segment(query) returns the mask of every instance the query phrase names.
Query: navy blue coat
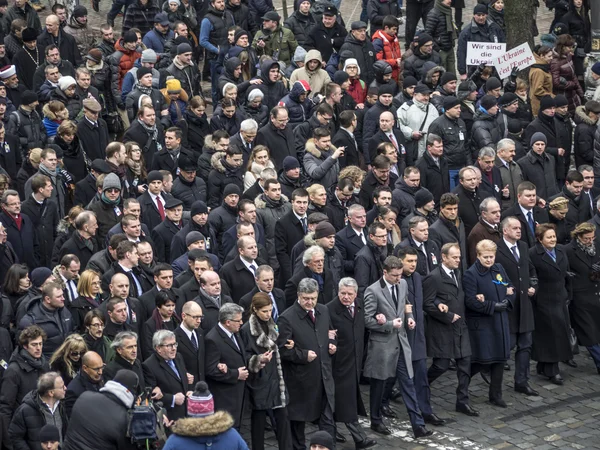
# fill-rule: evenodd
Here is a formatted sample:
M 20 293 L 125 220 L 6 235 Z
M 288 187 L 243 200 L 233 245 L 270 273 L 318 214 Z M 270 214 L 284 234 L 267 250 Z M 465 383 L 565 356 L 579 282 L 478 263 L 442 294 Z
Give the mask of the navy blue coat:
M 8 235 L 7 239 L 11 244 L 18 258 L 19 262 L 27 265 L 30 271 L 39 266 L 39 244 L 34 225 L 29 216 L 21 213 L 22 220 L 21 229 L 19 230 L 14 220 L 7 215 L 9 214 L 3 211 L 0 214 L 0 221 L 5 227 Z
M 423 299 L 422 276 L 416 271 L 410 276 L 403 275 L 403 279 L 406 280 L 408 287 L 408 301 L 413 307 L 413 317 L 417 326 L 413 330 L 407 329 L 407 335 L 411 350 L 412 361 L 416 361 L 427 358 L 425 332 L 425 321 L 423 307 Z
M 494 312 L 494 305 L 506 299 L 512 304 L 515 295 L 507 295 L 507 288 L 513 286 L 501 264 L 494 264 L 489 270 L 485 268 L 477 261 L 464 273 L 463 282 L 465 294 L 466 318 L 469 333 L 472 352 L 471 361 L 484 364 L 504 362 L 510 358 L 510 337 L 509 320 L 507 311 L 499 312 Z M 485 299 L 482 303 L 476 299 L 476 294 L 483 294 Z

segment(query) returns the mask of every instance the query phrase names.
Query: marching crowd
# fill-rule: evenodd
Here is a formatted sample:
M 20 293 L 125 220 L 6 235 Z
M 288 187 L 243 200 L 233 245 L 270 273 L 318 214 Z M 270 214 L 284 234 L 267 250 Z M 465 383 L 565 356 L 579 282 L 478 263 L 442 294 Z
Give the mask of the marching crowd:
M 585 346 L 600 373 L 600 64 L 586 59 L 591 47 L 589 4 L 584 0 L 546 0 L 556 19 L 534 50 L 536 64 L 501 81 L 493 65 L 467 66 L 467 42 L 507 42 L 503 0 L 481 0 L 468 14 L 458 0 L 384 0 L 364 0 L 360 20 L 344 24 L 337 0 L 295 0 L 293 12 L 284 20 L 268 0 L 165 0 L 115 0 L 101 29 L 91 29 L 86 6 L 54 3 L 43 25 L 38 13 L 47 8 L 38 0 L 0 0 L 0 438 L 3 448 L 18 450 L 133 450 L 131 410 L 140 400 L 163 404 L 158 423 L 165 426 L 164 449 L 265 449 L 265 430 L 273 429 L 280 449 L 332 450 L 346 439 L 340 427 L 344 424 L 357 449 L 376 446 L 357 419 L 367 415 L 359 384 L 368 384 L 370 431 L 383 436 L 392 434 L 385 421 L 401 414 L 392 404 L 402 399 L 416 439 L 447 423 L 432 407 L 431 388 L 446 371 L 456 371 L 456 412 L 478 417 L 470 401 L 469 384 L 477 373 L 489 384 L 489 404 L 506 409 L 504 376 L 513 377 L 515 392 L 537 397 L 536 378 L 562 386 L 561 363 L 577 368 L 574 356 Z M 249 443 L 239 435 L 240 424 L 250 417 Z M 401 48 L 397 30 L 406 20 L 406 44 Z M 316 423 L 321 430 L 305 438 L 305 423 Z M 123 8 L 122 31 L 117 39 L 113 28 Z M 203 96 L 202 83 L 211 80 L 210 101 Z M 530 375 L 530 360 L 536 361 L 536 376 Z

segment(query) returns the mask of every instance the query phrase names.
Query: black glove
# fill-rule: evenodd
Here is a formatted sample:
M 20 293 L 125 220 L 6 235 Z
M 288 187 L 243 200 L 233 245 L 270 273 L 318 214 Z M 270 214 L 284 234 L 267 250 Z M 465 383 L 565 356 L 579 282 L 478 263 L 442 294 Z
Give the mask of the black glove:
M 507 310 L 508 306 L 508 301 L 509 300 L 505 299 L 500 302 L 495 303 L 494 306 L 494 312 L 502 312 Z
M 600 264 L 598 263 L 596 263 L 592 265 L 591 268 L 593 272 L 600 272 Z
M 560 87 L 565 87 L 567 85 L 568 81 L 563 77 L 559 77 L 559 83 Z

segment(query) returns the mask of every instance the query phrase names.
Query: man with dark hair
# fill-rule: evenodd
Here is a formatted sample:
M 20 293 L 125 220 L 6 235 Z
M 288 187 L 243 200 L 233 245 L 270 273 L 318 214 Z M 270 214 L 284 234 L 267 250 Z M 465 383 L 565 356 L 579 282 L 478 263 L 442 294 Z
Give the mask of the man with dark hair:
M 216 235 L 217 241 L 217 246 L 221 245 L 223 234 L 235 224 L 237 219 L 238 208 L 237 207 L 241 193 L 241 190 L 238 185 L 232 183 L 224 186 L 222 194 L 223 199 L 221 205 L 211 210 L 208 217 L 208 220 Z
M 429 225 L 427 221 L 424 217 L 416 216 L 410 219 L 408 227 L 409 234 L 394 250 L 395 255 L 404 248 L 410 247 L 417 250 L 418 260 L 416 271 L 423 277 L 430 273 L 440 263 L 440 250 L 436 242 L 429 239 Z
M 313 130 L 313 137 L 305 141 L 303 163 L 305 171 L 309 179 L 308 184 L 318 183 L 328 189 L 337 181 L 340 168 L 338 159 L 344 154 L 344 148 L 340 147 L 336 148 L 331 145 L 331 135 L 329 130 L 324 127 L 320 127 Z
M 177 159 L 177 168 L 178 173 L 174 182 L 173 187 L 171 192 L 174 197 L 180 199 L 183 203 L 184 211 L 190 211 L 194 202 L 199 201 L 206 202 L 207 196 L 207 189 L 206 182 L 197 175 L 197 165 L 195 160 L 185 154 L 181 154 Z
M 143 149 L 146 167 L 153 167 L 153 159 L 154 155 L 159 153 L 165 145 L 163 126 L 160 122 L 156 120 L 156 113 L 154 109 L 148 106 L 141 106 L 138 111 L 136 120 L 131 121 L 131 126 L 127 129 L 123 138 L 123 142 L 131 141 L 135 142 Z
M 152 279 L 139 267 L 139 259 L 137 245 L 129 241 L 123 241 L 118 245 L 116 254 L 117 260 L 110 269 L 105 272 L 102 276 L 102 290 L 107 296 L 109 292 L 109 286 L 112 281 L 113 276 L 117 274 L 125 274 L 129 281 L 128 292 L 130 297 L 138 298 L 144 293 L 151 289 L 154 284 Z
M 58 17 L 54 15 L 51 15 L 46 18 L 46 28 L 37 38 L 39 49 L 44 51 L 45 56 L 45 60 L 35 71 L 33 81 L 33 90 L 38 91 L 46 78 L 45 73 L 45 67 L 52 66 L 58 68 L 61 76 L 70 76 L 75 77 L 75 67 L 81 64 L 81 57 L 77 48 L 74 38 L 60 29 Z M 58 41 L 58 45 L 54 43 L 54 33 L 60 34 Z M 69 41 L 72 41 L 72 49 L 63 47 L 69 47 Z
M 379 207 L 383 206 L 388 207 L 392 204 L 392 190 L 386 185 L 376 187 L 374 191 L 372 196 L 373 200 L 373 208 L 367 212 L 367 226 L 372 224 L 376 220 L 379 215 Z
M 183 203 L 180 199 L 169 198 L 165 204 L 165 219 L 153 229 L 151 233 L 154 244 L 155 255 L 158 261 L 171 263 L 173 260 L 170 255 L 171 243 L 174 236 L 180 231 L 183 226 L 183 222 L 182 218 L 183 212 Z
M 283 169 L 283 161 L 288 156 L 296 157 L 295 140 L 292 128 L 289 124 L 289 117 L 287 109 L 282 106 L 276 106 L 271 110 L 269 123 L 258 130 L 257 136 L 255 142 L 256 145 L 263 145 L 273 150 L 271 156 L 277 170 Z
M 183 148 L 181 144 L 183 135 L 180 127 L 171 127 L 166 129 L 164 138 L 165 142 L 165 147 L 159 152 L 155 156 L 153 160 L 152 170 L 168 170 L 172 173 L 174 177 L 177 175 L 179 158 L 184 156 L 188 158 L 189 160 L 194 161 L 194 155 L 190 150 Z
M 387 230 L 384 224 L 380 222 L 375 222 L 369 226 L 367 242 L 356 255 L 354 261 L 354 275 L 359 287 L 359 298 L 363 298 L 364 293 L 367 287 L 376 282 L 381 276 L 383 272 L 383 262 L 387 256 L 388 252 L 387 245 L 388 235 Z
M 139 297 L 141 307 L 140 309 L 143 317 L 139 319 L 143 323 L 151 317 L 156 307 L 156 297 L 159 292 L 164 291 L 170 292 L 176 304 L 177 303 L 181 294 L 180 290 L 173 287 L 174 275 L 172 267 L 165 263 L 157 263 L 153 270 L 153 274 L 155 285 L 149 290 Z
M 386 156 L 380 155 L 373 160 L 371 169 L 367 174 L 361 186 L 359 197 L 359 201 L 366 209 L 370 209 L 374 206 L 372 195 L 376 187 L 381 186 L 394 186 L 398 178 L 395 174 L 390 173 L 390 160 Z
M 525 242 L 529 248 L 533 247 L 537 241 L 535 234 L 535 229 L 538 224 L 549 222 L 549 215 L 546 209 L 542 208 L 537 205 L 537 190 L 535 185 L 527 180 L 518 185 L 517 190 L 517 203 L 502 212 L 502 219 L 511 216 L 516 217 L 521 223 L 521 235 L 520 240 Z
M 259 266 L 267 263 L 258 257 L 258 247 L 255 239 L 250 236 L 242 236 L 237 241 L 237 248 L 238 256 L 234 259 L 224 264 L 220 272 L 221 277 L 229 289 L 233 300 L 238 305 L 241 298 L 255 286 L 255 276 Z
M 207 183 L 208 187 L 208 196 L 207 205 L 212 208 L 218 207 L 224 199 L 224 191 L 227 186 L 235 185 L 240 188 L 240 192 L 244 190 L 243 178 L 245 171 L 245 167 L 242 167 L 243 159 L 243 154 L 241 149 L 236 147 L 228 147 L 224 154 L 220 153 L 215 154 L 211 160 L 212 164 L 212 169 L 209 174 Z
M 354 183 L 352 179 L 348 177 L 339 179 L 337 183 L 331 186 L 328 193 L 328 201 L 325 210 L 330 222 L 338 232 L 346 226 L 346 219 L 348 215 L 348 208 L 357 202 L 354 193 Z
M 340 167 L 355 166 L 361 166 L 361 162 L 360 152 L 362 148 L 362 139 L 356 137 L 355 133 L 358 127 L 358 119 L 356 113 L 350 110 L 343 110 L 339 116 L 339 128 L 333 137 L 332 144 L 336 147 L 344 147 L 344 154 L 340 158 Z M 359 147 L 359 142 L 361 143 L 361 147 Z
M 299 155 L 303 155 L 305 151 L 305 147 L 308 140 L 314 137 L 314 131 L 318 128 L 327 128 L 332 136 L 334 132 L 334 127 L 332 121 L 334 113 L 333 109 L 328 103 L 319 103 L 311 116 L 305 121 L 294 128 L 294 135 L 296 154 Z
M 105 249 L 98 252 L 93 255 L 88 262 L 86 269 L 90 269 L 95 271 L 100 274 L 105 273 L 117 259 L 116 252 L 119 243 L 128 240 L 127 236 L 122 233 L 112 235 Z
M 343 44 L 348 33 L 345 27 L 337 21 L 338 9 L 334 6 L 329 6 L 324 9 L 322 16 L 322 20 L 312 27 L 308 33 L 304 47 L 307 51 L 311 49 L 315 49 L 319 50 L 324 61 L 329 61 L 329 59 L 334 52 L 338 52 Z
M 190 231 L 195 231 L 200 232 L 205 238 L 205 247 L 206 251 L 214 255 L 218 255 L 218 246 L 217 235 L 214 229 L 208 220 L 209 215 L 206 203 L 200 200 L 196 200 L 192 205 L 190 211 L 190 219 L 173 238 L 171 242 L 171 257 L 174 261 L 176 259 L 187 251 L 186 238 Z
M 569 234 L 574 230 L 577 224 L 586 222 L 592 218 L 592 210 L 588 198 L 584 198 L 582 194 L 584 183 L 584 178 L 582 174 L 576 170 L 572 170 L 567 173 L 564 185 L 561 192 L 549 198 L 548 203 L 558 197 L 564 197 L 568 199 L 568 211 L 564 220 L 566 233 Z
M 467 237 L 474 226 L 477 224 L 479 216 L 479 208 L 482 198 L 479 193 L 479 178 L 481 175 L 477 173 L 478 169 L 473 166 L 468 166 L 461 169 L 459 173 L 459 185 L 452 191 L 459 197 L 459 215 L 465 227 Z
M 398 212 L 397 222 L 401 224 L 405 217 L 409 215 L 412 210 L 415 206 L 415 201 L 416 193 L 420 191 L 421 174 L 418 168 L 412 166 L 408 166 L 394 184 L 392 195 L 393 200 L 392 204 Z
M 452 243 L 458 243 L 461 255 L 467 255 L 467 236 L 465 232 L 465 227 L 458 214 L 459 202 L 459 198 L 455 194 L 449 193 L 444 193 L 440 200 L 440 208 L 439 217 L 431 226 L 429 230 L 430 234 L 429 239 L 435 242 L 440 250 L 445 244 Z M 464 271 L 468 269 L 466 257 L 462 257 L 461 262 L 461 269 Z
M 444 153 L 444 143 L 441 137 L 430 132 L 427 137 L 427 148 L 420 159 L 416 162 L 415 167 L 420 170 L 421 177 L 420 186 L 430 191 L 433 195 L 437 207 L 442 194 L 450 191 L 450 177 L 447 159 Z
M 164 207 L 168 198 L 170 198 L 170 195 L 163 192 L 163 175 L 158 171 L 151 171 L 147 177 L 148 188 L 138 199 L 141 209 L 141 221 L 147 226 L 149 230 L 153 230 L 157 226 L 164 220 L 166 216 Z
M 236 228 L 239 223 L 244 222 L 252 224 L 254 231 L 254 237 L 258 245 L 263 246 L 265 245 L 265 231 L 262 224 L 257 222 L 257 209 L 253 200 L 250 200 L 242 198 L 238 203 L 238 213 L 237 224 L 229 228 L 222 236 L 222 243 L 219 254 L 222 260 L 226 258 L 226 257 L 235 246 L 239 237 Z

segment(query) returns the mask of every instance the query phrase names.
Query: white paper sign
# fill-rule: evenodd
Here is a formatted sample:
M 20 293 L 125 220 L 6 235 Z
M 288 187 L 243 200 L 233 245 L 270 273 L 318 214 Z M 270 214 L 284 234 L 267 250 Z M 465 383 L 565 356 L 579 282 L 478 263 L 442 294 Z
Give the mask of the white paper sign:
M 466 64 L 470 66 L 476 66 L 484 63 L 487 65 L 493 65 L 496 59 L 506 53 L 506 43 L 495 43 L 473 42 L 467 42 L 467 59 Z
M 510 74 L 513 68 L 516 67 L 520 70 L 527 68 L 535 63 L 535 59 L 528 43 L 524 43 L 508 51 L 504 54 L 496 58 L 494 62 L 495 67 L 501 79 L 507 78 Z

